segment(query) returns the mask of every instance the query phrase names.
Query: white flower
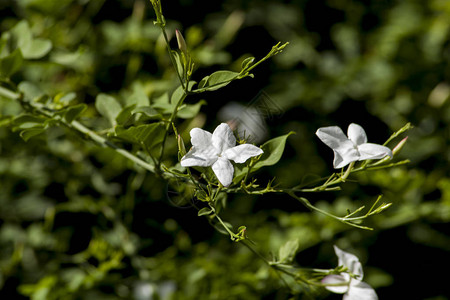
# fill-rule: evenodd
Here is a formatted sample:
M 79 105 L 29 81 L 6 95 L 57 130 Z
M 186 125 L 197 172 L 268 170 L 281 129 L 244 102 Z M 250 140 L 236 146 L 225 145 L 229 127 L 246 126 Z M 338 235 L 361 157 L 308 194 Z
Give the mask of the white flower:
M 237 163 L 243 163 L 249 158 L 262 154 L 263 152 L 260 148 L 249 144 L 243 144 L 236 146 L 236 140 L 231 129 L 226 123 L 222 123 L 214 130 L 213 134 L 199 128 L 193 128 L 190 132 L 192 148 L 181 160 L 181 165 L 185 167 L 197 166 L 206 167 L 211 166 L 220 183 L 224 186 L 229 186 L 233 180 L 234 169 L 230 159 Z
M 351 277 L 348 273 L 342 273 L 339 275 L 328 275 L 322 279 L 322 283 L 326 285 L 326 289 L 332 292 L 340 294 L 344 294 L 343 300 L 377 300 L 378 297 L 374 289 L 366 283 L 362 282 L 363 276 L 363 271 L 362 266 L 357 257 L 340 249 L 334 245 L 334 249 L 339 261 L 339 266 L 345 266 L 348 270 L 355 277 Z
M 388 148 L 384 146 L 367 142 L 367 137 L 363 128 L 359 125 L 353 123 L 348 126 L 347 137 L 338 126 L 322 127 L 317 130 L 316 135 L 328 146 L 334 150 L 334 160 L 333 165 L 336 169 L 341 168 L 352 162 L 373 159 L 380 159 L 388 155 L 392 158 L 392 151 Z

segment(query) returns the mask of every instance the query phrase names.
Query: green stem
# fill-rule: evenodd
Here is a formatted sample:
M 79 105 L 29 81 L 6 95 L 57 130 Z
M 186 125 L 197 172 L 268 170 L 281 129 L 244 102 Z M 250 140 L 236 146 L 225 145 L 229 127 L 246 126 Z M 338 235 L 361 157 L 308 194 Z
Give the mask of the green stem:
M 104 147 L 108 147 L 112 149 L 117 153 L 134 162 L 138 165 L 151 172 L 154 173 L 156 172 L 156 168 L 152 165 L 143 160 L 127 151 L 119 147 L 110 141 L 92 131 L 76 120 L 69 123 L 63 119 L 59 117 L 58 121 L 65 126 L 82 134 L 87 137 L 91 140 Z M 52 110 L 47 108 L 41 104 L 25 101 L 21 93 L 16 93 L 5 88 L 0 86 L 0 95 L 13 100 L 19 100 L 23 107 L 27 110 L 31 109 L 35 111 L 40 114 L 50 118 L 54 117 Z M 173 174 L 166 172 L 165 175 L 167 177 L 175 177 Z
M 348 166 L 346 171 L 344 175 L 341 177 L 341 181 L 344 182 L 345 182 L 345 181 L 348 177 L 353 169 L 355 164 L 355 162 L 351 162 L 349 166 Z
M 174 68 L 181 85 L 182 86 L 184 91 L 188 90 L 187 89 L 185 86 L 185 84 L 183 81 L 182 77 L 178 71 L 177 65 L 175 60 L 172 54 L 172 50 L 170 47 L 169 40 L 166 32 L 164 27 L 162 26 L 160 26 L 161 30 L 163 34 L 164 40 L 165 38 L 166 45 L 171 62 Z M 188 84 L 187 82 L 186 85 Z
M 12 92 L 12 91 L 1 86 L 0 87 L 0 95 L 6 98 L 13 100 L 17 100 L 21 98 L 22 96 L 23 95 L 18 93 Z
M 93 141 L 97 143 L 102 146 L 107 146 L 126 158 L 134 162 L 138 165 L 151 172 L 154 173 L 156 172 L 156 167 L 146 162 L 138 157 L 123 149 L 119 147 L 110 141 L 100 136 L 77 121 L 73 121 L 72 123 L 68 124 L 69 123 L 64 123 L 67 127 L 72 128 L 81 133 L 82 133 Z M 170 173 L 166 172 L 164 176 L 175 177 Z
M 220 222 L 223 227 L 228 233 L 230 236 L 231 240 L 233 240 L 233 242 L 236 238 L 236 234 L 235 234 L 228 228 L 220 217 L 216 212 L 215 208 L 210 204 L 212 203 L 208 203 L 210 208 L 211 208 L 214 213 L 214 217 Z
M 170 117 L 169 121 L 166 126 L 166 128 L 163 139 L 161 149 L 160 156 L 158 160 L 157 166 L 157 170 L 160 170 L 160 166 L 163 158 L 165 147 L 166 142 L 170 128 L 174 121 L 176 117 L 179 108 L 182 104 L 187 96 L 187 93 L 185 92 L 180 99 L 176 105 Z
M 254 254 L 258 257 L 265 263 L 269 266 L 272 266 L 271 262 L 265 258 L 262 254 L 257 251 L 251 246 L 247 240 L 242 240 L 241 243 L 246 247 Z
M 287 42 L 281 46 L 278 45 L 282 42 L 278 42 L 275 46 L 273 46 L 270 52 L 264 57 L 254 64 L 249 67 L 250 68 L 245 69 L 246 73 L 251 71 L 252 70 L 260 64 L 266 60 L 277 54 L 290 43 Z

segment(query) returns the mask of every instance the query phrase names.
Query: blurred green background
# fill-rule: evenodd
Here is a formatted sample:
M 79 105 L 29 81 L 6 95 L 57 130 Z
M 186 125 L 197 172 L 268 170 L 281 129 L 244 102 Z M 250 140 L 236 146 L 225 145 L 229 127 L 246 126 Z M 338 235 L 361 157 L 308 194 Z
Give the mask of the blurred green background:
M 173 36 L 176 28 L 182 30 L 197 67 L 193 81 L 220 69 L 240 70 L 240 63 L 247 56 L 263 57 L 277 41 L 290 42 L 284 52 L 254 70 L 255 78 L 237 81 L 220 90 L 187 99 L 190 104 L 205 99 L 207 103 L 195 118 L 178 122 L 188 146 L 188 128 L 199 125 L 210 131 L 221 122 L 217 112 L 232 101 L 248 107 L 263 102 L 265 125 L 259 143 L 294 130 L 297 134 L 289 137 L 283 158 L 278 164 L 260 172 L 257 176 L 262 183 L 274 176 L 281 186 L 289 187 L 314 177 L 332 174 L 332 152 L 314 136 L 318 127 L 337 125 L 344 129 L 353 122 L 365 127 L 370 142 L 381 143 L 408 121 L 414 126 L 398 159 L 410 159 L 411 163 L 405 166 L 355 175 L 340 191 L 306 195 L 316 206 L 339 215 L 363 205 L 370 206 L 379 194 L 393 205 L 386 212 L 367 221 L 374 231 L 362 231 L 309 211 L 288 196 L 271 194 L 262 196 L 230 195 L 222 217 L 237 227 L 244 224 L 257 248 L 269 257 L 289 240 L 298 239 L 301 247 L 294 261 L 302 267 L 334 268 L 337 263 L 332 244 L 357 255 L 365 267 L 365 280 L 376 289 L 380 299 L 450 299 L 447 270 L 449 265 L 450 235 L 449 123 L 450 117 L 450 0 L 352 1 L 348 0 L 246 1 L 213 1 L 181 0 L 162 2 L 168 32 Z M 265 264 L 245 248 L 217 232 L 189 204 L 190 199 L 180 198 L 178 182 L 166 182 L 140 169 L 108 149 L 102 149 L 64 128 L 52 128 L 44 134 L 25 142 L 8 125 L 8 116 L 18 115 L 23 109 L 12 100 L 0 99 L 0 160 L 0 299 L 244 299 L 288 299 L 292 294 Z M 41 59 L 27 59 L 22 67 L 11 79 L 12 83 L 31 82 L 51 96 L 76 93 L 75 103 L 85 103 L 90 106 L 81 121 L 92 129 L 101 130 L 104 122 L 95 110 L 94 101 L 98 93 L 109 93 L 121 99 L 143 95 L 152 99 L 176 87 L 177 81 L 158 28 L 153 25 L 154 15 L 149 2 L 142 0 L 1 0 L 0 5 L 0 27 L 3 39 L 19 21 L 26 20 L 34 37 L 51 42 L 51 50 Z M 176 144 L 170 141 L 167 164 L 176 164 Z M 340 299 L 342 295 L 332 295 L 323 290 L 313 297 L 320 299 Z M 304 293 L 294 296 L 307 299 Z

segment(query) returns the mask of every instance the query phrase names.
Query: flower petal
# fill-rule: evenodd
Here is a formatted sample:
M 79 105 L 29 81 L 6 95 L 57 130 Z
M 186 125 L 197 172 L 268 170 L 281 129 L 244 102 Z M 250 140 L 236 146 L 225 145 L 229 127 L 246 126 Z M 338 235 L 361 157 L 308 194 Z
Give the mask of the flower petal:
M 344 295 L 343 299 L 346 300 L 378 300 L 378 297 L 375 291 L 371 286 L 366 283 L 362 282 L 359 282 L 355 284 L 353 284 L 353 280 L 352 282 L 346 295 Z
M 248 159 L 252 157 L 257 156 L 263 153 L 263 150 L 256 146 L 249 144 L 243 144 L 228 149 L 223 152 L 222 156 L 237 163 L 243 163 Z
M 369 143 L 365 143 L 363 144 L 358 146 L 358 150 L 360 155 L 359 160 L 376 159 L 380 159 L 386 156 L 390 156 L 392 158 L 393 156 L 392 151 L 387 147 L 381 145 Z
M 316 134 L 322 142 L 323 142 L 328 146 L 333 149 L 337 149 L 342 146 L 342 144 L 349 140 L 348 139 L 343 132 L 338 126 L 331 126 L 327 127 L 323 127 L 319 128 L 316 132 Z
M 352 282 L 356 280 L 357 281 L 358 281 L 362 280 L 363 276 L 363 269 L 361 264 L 356 256 L 350 253 L 344 251 L 334 245 L 334 249 L 339 261 L 339 265 L 347 267 L 349 272 L 357 276 L 357 279 L 353 279 Z
M 180 164 L 184 167 L 188 167 L 197 166 L 204 167 L 211 166 L 218 158 L 218 157 L 215 150 L 211 146 L 209 149 L 201 150 L 200 150 L 195 147 L 193 147 L 187 154 L 183 156 L 180 162 Z
M 224 123 L 222 123 L 215 129 L 212 135 L 212 143 L 217 150 L 221 153 L 226 150 L 235 146 L 236 144 L 236 140 L 234 135 L 231 129 L 228 124 Z
M 326 289 L 334 293 L 342 294 L 347 292 L 349 288 L 349 283 L 343 276 L 339 275 L 328 275 L 322 279 L 321 283 L 328 286 L 325 286 Z
M 364 130 L 360 125 L 353 123 L 351 123 L 348 128 L 347 133 L 349 139 L 356 145 L 360 145 L 362 144 L 367 143 L 367 136 Z
M 233 166 L 229 160 L 225 158 L 221 157 L 219 157 L 217 161 L 212 165 L 212 169 L 220 183 L 225 187 L 230 185 L 232 181 L 234 172 L 234 170 Z
M 212 144 L 212 135 L 211 133 L 199 128 L 193 128 L 190 132 L 191 140 L 191 144 L 196 148 L 200 150 L 202 150 L 210 148 Z
M 356 148 L 354 148 L 352 142 L 349 140 L 346 141 L 351 144 L 346 147 L 342 147 L 336 150 L 334 150 L 334 158 L 333 165 L 335 169 L 343 168 L 344 167 L 350 163 L 354 161 L 357 161 L 360 157 L 360 156 Z

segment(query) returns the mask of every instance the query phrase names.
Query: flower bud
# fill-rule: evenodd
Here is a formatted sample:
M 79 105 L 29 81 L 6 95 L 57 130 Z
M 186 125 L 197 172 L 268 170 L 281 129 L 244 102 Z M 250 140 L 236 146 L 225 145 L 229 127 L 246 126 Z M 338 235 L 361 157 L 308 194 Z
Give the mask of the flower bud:
M 181 156 L 183 156 L 186 154 L 186 150 L 185 147 L 184 142 L 180 135 L 178 134 L 177 140 L 178 144 L 178 149 Z
M 393 155 L 395 155 L 402 149 L 406 142 L 408 138 L 408 136 L 403 139 L 394 147 L 392 151 Z
M 187 48 L 186 43 L 183 36 L 182 35 L 181 33 L 177 28 L 176 33 L 176 37 L 178 44 L 179 49 L 184 53 L 186 54 L 187 52 Z

